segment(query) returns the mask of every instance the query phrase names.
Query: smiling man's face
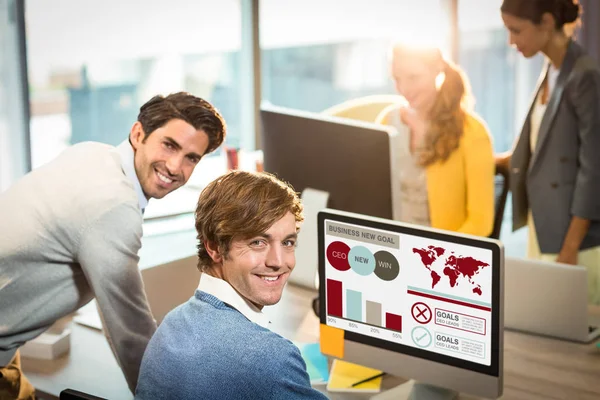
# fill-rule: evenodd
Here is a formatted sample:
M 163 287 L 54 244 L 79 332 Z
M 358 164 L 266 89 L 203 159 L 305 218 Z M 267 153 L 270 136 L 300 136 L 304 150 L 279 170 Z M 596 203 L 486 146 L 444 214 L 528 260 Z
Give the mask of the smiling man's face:
M 213 259 L 216 264 L 211 271 L 210 274 L 226 281 L 243 297 L 260 309 L 267 305 L 274 305 L 279 301 L 288 278 L 295 266 L 295 252 L 297 236 L 297 229 L 295 216 L 289 211 L 285 216 L 273 224 L 266 232 L 250 238 L 233 240 L 228 256 L 216 255 Z
M 194 169 L 209 146 L 209 138 L 203 130 L 198 130 L 188 123 L 180 119 L 172 119 L 161 127 L 155 130 L 146 138 L 140 122 L 136 122 L 132 128 L 130 135 L 130 140 L 135 152 L 134 162 L 137 176 L 146 197 L 159 199 L 185 184 L 191 175 Z

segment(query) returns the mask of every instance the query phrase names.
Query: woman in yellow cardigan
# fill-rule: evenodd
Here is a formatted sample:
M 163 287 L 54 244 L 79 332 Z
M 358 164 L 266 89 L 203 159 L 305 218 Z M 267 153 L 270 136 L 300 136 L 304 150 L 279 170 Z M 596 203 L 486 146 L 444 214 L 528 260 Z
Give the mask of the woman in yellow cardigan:
M 445 59 L 439 48 L 413 48 L 406 45 L 398 44 L 393 47 L 391 67 L 397 90 L 407 101 L 408 105 L 393 105 L 385 109 L 378 118 L 378 122 L 395 126 L 400 134 L 403 145 L 397 152 L 400 168 L 400 219 L 405 222 L 417 224 L 474 235 L 487 236 L 491 234 L 494 217 L 494 182 L 495 166 L 491 138 L 485 123 L 469 110 L 469 87 L 466 78 L 457 66 Z

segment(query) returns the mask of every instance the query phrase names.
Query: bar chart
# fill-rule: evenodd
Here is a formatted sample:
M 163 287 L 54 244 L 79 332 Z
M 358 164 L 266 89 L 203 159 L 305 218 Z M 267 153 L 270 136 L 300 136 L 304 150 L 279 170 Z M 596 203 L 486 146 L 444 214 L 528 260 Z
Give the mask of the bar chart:
M 359 321 L 362 319 L 362 293 L 354 290 L 346 289 L 346 300 L 347 318 L 352 320 Z
M 343 318 L 342 312 L 343 308 L 342 287 L 342 282 L 330 279 L 327 279 L 327 292 L 326 296 L 327 300 L 327 314 L 331 316 Z
M 360 323 L 401 333 L 402 331 L 402 316 L 395 313 L 385 312 L 381 302 L 377 302 L 369 300 L 363 298 L 363 293 L 359 291 L 351 289 L 344 290 L 344 286 L 342 282 L 334 279 L 327 279 L 326 284 L 326 299 L 327 315 L 333 317 L 341 318 Z M 345 305 L 345 316 L 344 313 L 344 303 Z

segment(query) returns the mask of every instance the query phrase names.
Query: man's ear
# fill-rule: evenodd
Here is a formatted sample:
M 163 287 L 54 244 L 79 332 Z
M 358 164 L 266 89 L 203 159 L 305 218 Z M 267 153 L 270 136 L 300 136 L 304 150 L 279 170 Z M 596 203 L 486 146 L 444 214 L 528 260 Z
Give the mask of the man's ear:
M 204 241 L 205 247 L 207 251 L 207 252 L 215 264 L 219 264 L 222 263 L 223 259 L 222 255 L 219 250 L 218 247 L 215 242 L 209 241 Z
M 145 133 L 142 127 L 142 124 L 138 121 L 136 122 L 135 122 L 130 131 L 129 138 L 129 140 L 133 148 L 136 150 L 141 146 L 145 137 Z

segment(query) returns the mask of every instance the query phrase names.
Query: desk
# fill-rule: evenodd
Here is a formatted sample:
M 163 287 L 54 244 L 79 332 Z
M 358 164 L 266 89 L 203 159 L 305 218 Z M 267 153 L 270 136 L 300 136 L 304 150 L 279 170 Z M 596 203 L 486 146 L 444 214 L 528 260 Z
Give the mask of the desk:
M 504 399 L 532 400 L 567 399 L 600 400 L 600 352 L 594 344 L 584 345 L 519 333 L 505 331 L 504 384 Z M 131 399 L 126 383 L 101 332 L 72 323 L 71 352 L 58 360 L 46 361 L 23 359 L 23 367 L 28 377 L 39 390 L 43 398 L 56 398 L 62 389 L 71 388 L 112 399 Z M 289 339 L 308 342 L 317 340 L 319 321 L 310 308 L 315 292 L 294 286 L 288 285 L 279 304 L 264 309 L 272 321 L 272 330 Z M 327 394 L 333 399 L 366 398 L 345 393 Z M 402 381 L 392 377 L 384 380 L 383 387 L 392 387 Z M 592 309 L 593 314 L 600 317 L 600 307 Z

